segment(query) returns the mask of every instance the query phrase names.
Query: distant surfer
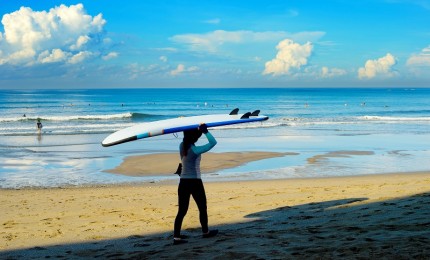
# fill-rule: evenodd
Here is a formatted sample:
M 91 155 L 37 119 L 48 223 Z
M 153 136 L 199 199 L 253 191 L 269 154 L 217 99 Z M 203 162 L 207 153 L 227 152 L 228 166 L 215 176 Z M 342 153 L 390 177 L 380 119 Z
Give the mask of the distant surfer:
M 41 132 L 43 126 L 39 117 L 37 120 L 37 122 L 36 126 L 39 133 Z
M 217 235 L 218 230 L 209 230 L 208 226 L 207 205 L 205 190 L 201 178 L 200 163 L 202 154 L 212 149 L 217 143 L 216 139 L 208 131 L 206 124 L 202 124 L 198 129 L 186 130 L 184 134 L 183 142 L 181 143 L 179 148 L 182 165 L 182 170 L 180 176 L 180 181 L 178 189 L 178 199 L 179 203 L 178 212 L 174 224 L 174 237 L 173 244 L 175 245 L 187 243 L 186 237 L 180 234 L 182 223 L 188 209 L 190 197 L 192 195 L 198 207 L 199 211 L 200 222 L 202 227 L 202 238 L 208 238 Z M 203 133 L 208 140 L 207 144 L 200 146 L 194 145 Z

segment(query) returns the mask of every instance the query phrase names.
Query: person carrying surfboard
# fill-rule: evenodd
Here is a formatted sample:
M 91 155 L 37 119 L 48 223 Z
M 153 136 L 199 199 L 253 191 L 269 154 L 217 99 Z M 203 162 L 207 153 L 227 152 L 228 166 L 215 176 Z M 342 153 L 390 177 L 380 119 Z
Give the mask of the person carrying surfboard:
M 201 179 L 200 163 L 202 154 L 212 149 L 217 144 L 216 140 L 208 130 L 206 124 L 201 124 L 198 129 L 188 130 L 184 131 L 184 137 L 182 142 L 179 147 L 182 169 L 180 176 L 180 181 L 178 189 L 178 199 L 179 203 L 178 212 L 174 224 L 174 235 L 173 244 L 175 245 L 187 243 L 186 236 L 180 235 L 182 223 L 188 209 L 190 197 L 192 195 L 199 209 L 199 217 L 202 228 L 202 238 L 208 238 L 217 235 L 218 230 L 209 230 L 208 226 L 207 205 L 206 196 L 203 183 Z M 207 144 L 200 146 L 194 145 L 203 133 L 208 140 Z

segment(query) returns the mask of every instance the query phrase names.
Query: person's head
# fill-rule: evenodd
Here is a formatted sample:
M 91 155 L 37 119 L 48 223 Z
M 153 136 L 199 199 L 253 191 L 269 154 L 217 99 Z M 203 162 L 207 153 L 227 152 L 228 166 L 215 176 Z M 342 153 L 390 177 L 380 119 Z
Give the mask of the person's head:
M 197 142 L 200 137 L 201 137 L 202 133 L 200 130 L 196 129 L 191 129 L 183 132 L 184 136 L 183 141 L 183 151 L 182 151 L 185 156 L 187 155 L 187 152 L 190 146 Z
M 193 144 L 201 137 L 202 133 L 200 130 L 196 129 L 191 129 L 183 132 L 184 136 L 183 141 L 189 143 L 189 144 Z

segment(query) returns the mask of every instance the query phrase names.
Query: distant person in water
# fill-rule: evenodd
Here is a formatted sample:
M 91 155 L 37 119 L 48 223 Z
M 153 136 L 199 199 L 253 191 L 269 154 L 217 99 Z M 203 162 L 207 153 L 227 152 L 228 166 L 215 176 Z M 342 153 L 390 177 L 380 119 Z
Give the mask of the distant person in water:
M 202 238 L 208 238 L 217 235 L 218 230 L 209 230 L 208 226 L 207 205 L 205 190 L 201 178 L 200 163 L 202 154 L 212 149 L 217 143 L 215 139 L 208 130 L 206 125 L 202 124 L 198 129 L 184 131 L 184 136 L 183 141 L 179 146 L 182 169 L 178 174 L 180 174 L 180 181 L 178 189 L 178 196 L 179 206 L 177 215 L 175 219 L 174 228 L 174 237 L 173 244 L 176 245 L 188 242 L 185 236 L 180 235 L 183 220 L 188 210 L 190 197 L 192 195 L 199 209 L 199 216 L 202 229 Z M 207 144 L 200 146 L 194 145 L 203 133 L 208 140 Z
M 41 132 L 43 126 L 40 120 L 40 117 L 39 119 L 38 117 L 36 126 L 38 131 Z

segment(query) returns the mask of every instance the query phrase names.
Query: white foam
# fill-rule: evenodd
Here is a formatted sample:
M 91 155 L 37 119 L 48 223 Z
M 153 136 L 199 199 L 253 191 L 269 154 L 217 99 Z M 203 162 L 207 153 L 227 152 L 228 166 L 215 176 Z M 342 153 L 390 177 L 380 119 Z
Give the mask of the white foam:
M 107 120 L 111 119 L 130 118 L 132 117 L 132 113 L 122 113 L 120 114 L 98 115 L 81 115 L 59 116 L 32 116 L 22 117 L 24 116 L 16 117 L 12 117 L 0 118 L 0 122 L 13 122 L 29 120 L 36 120 L 38 119 L 52 121 L 61 121 L 82 120 Z
M 380 116 L 370 116 L 369 115 L 365 116 L 359 117 L 360 120 L 371 121 L 380 121 L 393 122 L 406 121 L 410 122 L 412 121 L 423 122 L 430 121 L 430 117 L 398 117 Z

